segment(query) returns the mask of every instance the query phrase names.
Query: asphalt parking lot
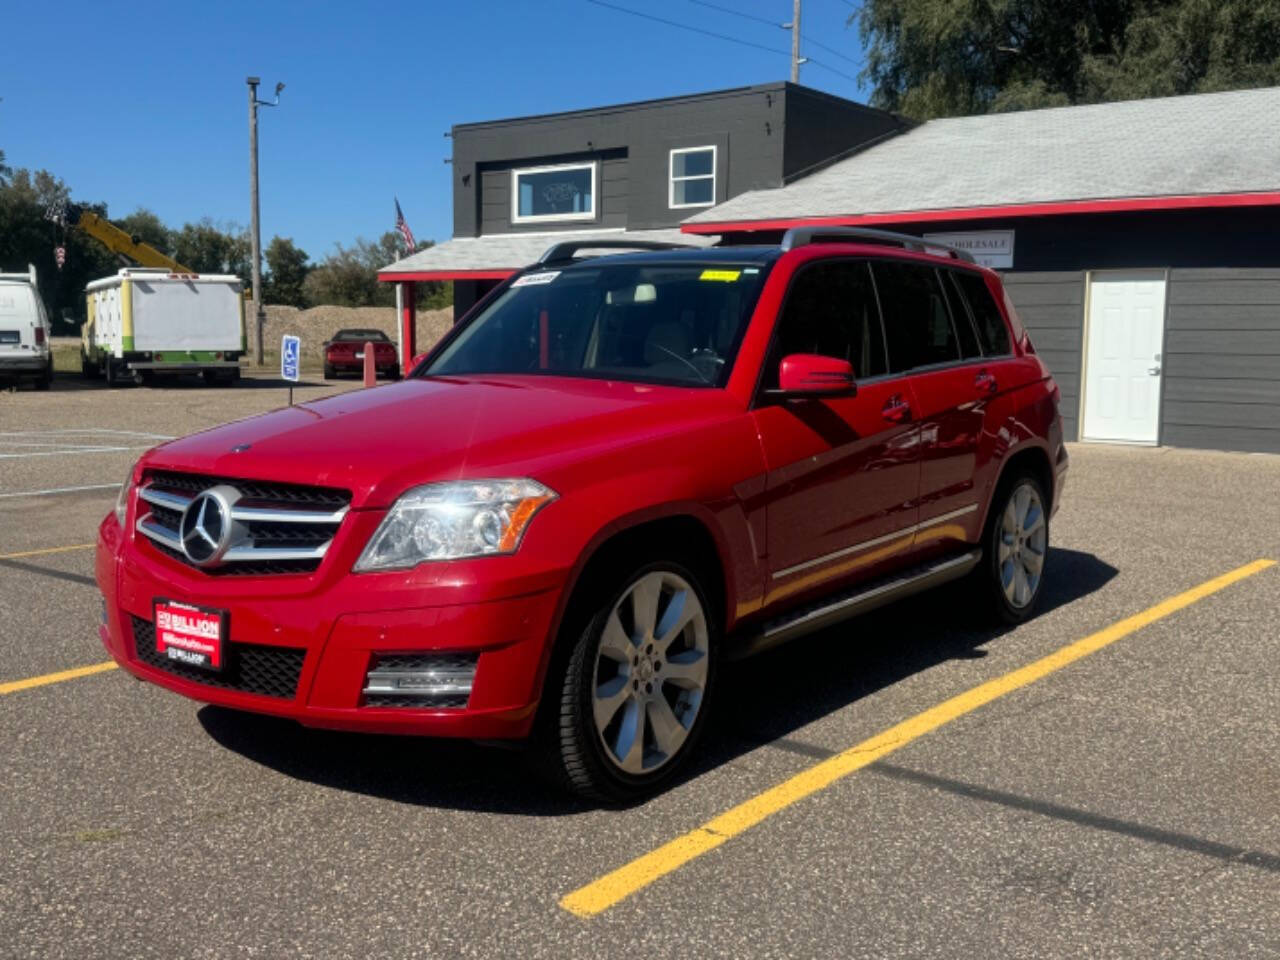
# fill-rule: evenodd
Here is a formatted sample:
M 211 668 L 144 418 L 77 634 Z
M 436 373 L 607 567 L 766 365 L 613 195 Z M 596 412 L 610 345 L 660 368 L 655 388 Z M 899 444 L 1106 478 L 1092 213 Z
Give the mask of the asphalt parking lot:
M 671 791 L 631 810 L 587 809 L 534 781 L 517 753 L 472 745 L 326 733 L 194 703 L 106 668 L 66 677 L 61 672 L 103 664 L 90 545 L 129 465 L 151 443 L 284 404 L 280 385 L 251 379 L 234 388 L 105 389 L 60 379 L 51 393 L 0 394 L 0 730 L 5 770 L 0 809 L 0 957 L 409 957 L 482 956 L 1213 957 L 1280 956 L 1280 568 L 1254 562 L 1280 559 L 1280 457 L 1076 445 L 1041 614 L 1016 630 L 993 630 L 970 615 L 962 590 L 897 606 L 733 667 L 699 761 Z M 298 400 L 358 386 L 315 383 L 297 389 Z

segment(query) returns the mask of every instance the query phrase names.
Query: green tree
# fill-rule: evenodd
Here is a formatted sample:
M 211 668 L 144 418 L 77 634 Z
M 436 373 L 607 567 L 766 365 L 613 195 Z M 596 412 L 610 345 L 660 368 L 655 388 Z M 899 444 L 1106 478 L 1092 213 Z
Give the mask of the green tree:
M 238 275 L 246 286 L 250 283 L 251 247 L 247 230 L 235 224 L 218 225 L 208 216 L 195 223 L 187 223 L 173 235 L 173 258 L 200 273 L 220 273 Z
M 265 251 L 265 257 L 269 272 L 265 283 L 264 300 L 270 303 L 302 307 L 306 305 L 303 287 L 309 271 L 308 255 L 293 243 L 292 238 L 283 238 L 277 235 L 272 238 Z
M 57 324 L 66 313 L 74 324 L 84 319 L 84 287 L 89 282 L 114 273 L 120 265 L 111 254 L 96 241 L 75 229 L 65 230 L 44 218 L 50 205 L 68 200 L 71 192 L 65 183 L 49 172 L 18 169 L 11 172 L 6 184 L 0 187 L 0 271 L 23 271 L 29 263 L 36 265 L 40 292 L 47 309 Z M 59 244 L 66 248 L 66 263 L 59 269 L 53 252 Z M 106 216 L 105 205 L 81 203 L 84 207 Z M 57 333 L 75 333 L 74 329 L 55 328 Z
M 124 218 L 113 221 L 115 225 L 136 240 L 147 244 L 170 256 L 173 254 L 173 238 L 172 233 L 156 214 L 148 209 L 140 207 Z
M 917 119 L 1233 89 L 1280 83 L 1280 0 L 1091 0 L 1087 3 L 1064 3 L 1059 0 L 866 0 L 856 19 L 868 54 L 863 78 L 873 84 L 872 103 Z
M 309 305 L 327 304 L 351 306 L 392 306 L 395 301 L 394 285 L 377 281 L 378 270 L 403 258 L 400 233 L 389 231 L 374 242 L 358 237 L 349 248 L 337 243 L 335 251 L 309 273 L 304 284 L 305 299 Z M 436 282 L 416 283 L 417 304 L 424 307 L 445 306 L 452 303 L 452 287 Z M 430 241 L 419 243 L 417 251 L 432 246 Z

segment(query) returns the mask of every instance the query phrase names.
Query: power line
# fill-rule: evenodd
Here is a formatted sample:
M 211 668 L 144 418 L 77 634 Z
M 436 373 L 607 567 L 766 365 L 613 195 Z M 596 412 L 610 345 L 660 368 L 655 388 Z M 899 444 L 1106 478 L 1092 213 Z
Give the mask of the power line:
M 601 0 L 586 0 L 588 3 L 687 31 L 767 52 L 787 58 L 790 54 L 786 51 L 671 20 L 647 13 L 620 6 Z M 856 84 L 858 80 L 854 77 L 818 60 L 808 58 L 807 63 L 824 69 Z
M 603 7 L 703 35 L 787 57 L 787 52 L 774 48 L 670 20 L 650 14 L 615 5 L 604 0 L 587 0 L 588 3 Z
M 776 21 L 746 13 L 703 0 L 688 0 L 691 3 L 744 19 L 775 27 L 784 26 Z M 862 66 L 860 62 L 848 56 L 836 49 L 821 43 L 802 33 L 802 39 L 813 46 L 822 49 L 855 66 Z

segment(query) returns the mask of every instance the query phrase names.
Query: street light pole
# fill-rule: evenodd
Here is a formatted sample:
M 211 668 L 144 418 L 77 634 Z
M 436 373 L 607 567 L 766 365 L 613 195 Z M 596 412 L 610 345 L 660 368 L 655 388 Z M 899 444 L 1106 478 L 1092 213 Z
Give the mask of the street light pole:
M 258 100 L 257 88 L 261 78 L 251 76 L 247 78 L 249 97 L 249 125 L 250 159 L 252 290 L 255 315 L 255 364 L 261 367 L 264 363 L 264 342 L 265 312 L 261 297 L 261 246 L 259 206 L 257 112 L 258 106 L 278 106 L 280 94 L 285 85 L 281 83 L 276 84 L 274 101 Z
M 261 256 L 259 210 L 257 111 L 257 87 L 260 81 L 259 77 L 248 77 L 249 103 L 250 181 L 251 205 L 251 257 L 252 295 L 255 317 L 254 361 L 260 368 L 264 363 L 264 335 L 265 313 L 261 300 Z

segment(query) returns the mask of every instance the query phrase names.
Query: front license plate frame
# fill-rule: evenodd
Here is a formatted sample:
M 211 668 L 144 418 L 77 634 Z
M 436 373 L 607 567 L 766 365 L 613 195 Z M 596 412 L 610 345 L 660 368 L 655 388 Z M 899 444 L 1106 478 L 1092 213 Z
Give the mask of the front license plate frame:
M 227 667 L 229 611 L 158 597 L 153 599 L 153 618 L 157 654 L 175 664 L 188 666 L 213 674 L 222 674 Z M 210 626 L 216 622 L 216 633 Z

